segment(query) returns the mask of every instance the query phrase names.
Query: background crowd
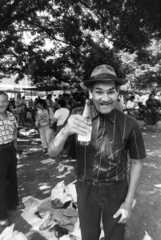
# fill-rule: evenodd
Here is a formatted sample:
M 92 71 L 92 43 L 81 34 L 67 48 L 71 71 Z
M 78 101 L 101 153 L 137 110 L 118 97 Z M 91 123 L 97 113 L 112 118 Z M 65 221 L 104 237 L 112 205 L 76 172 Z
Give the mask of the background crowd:
M 87 92 L 74 92 L 70 94 L 68 93 L 59 94 L 57 98 L 53 98 L 53 96 L 51 93 L 47 95 L 45 99 L 41 99 L 41 97 L 35 98 L 34 101 L 31 97 L 29 100 L 25 100 L 25 96 L 22 97 L 20 93 L 18 93 L 16 99 L 10 98 L 8 109 L 10 111 L 14 114 L 17 120 L 20 127 L 24 127 L 24 122 L 29 118 L 35 123 L 35 127 L 39 130 L 43 148 L 43 153 L 47 153 L 47 148 L 50 137 L 60 131 L 64 123 L 74 108 L 79 107 L 83 107 L 85 102 L 85 98 L 90 97 Z M 160 117 L 161 99 L 160 91 L 157 95 L 153 92 L 149 94 L 143 94 L 141 95 L 135 92 L 132 92 L 125 95 L 121 94 L 119 97 L 116 107 L 120 110 L 126 112 L 126 110 L 135 110 L 134 114 L 130 114 L 136 118 L 141 119 L 143 113 L 148 116 L 150 110 L 151 117 L 153 118 L 152 123 L 157 124 Z M 145 125 L 147 124 L 145 120 Z

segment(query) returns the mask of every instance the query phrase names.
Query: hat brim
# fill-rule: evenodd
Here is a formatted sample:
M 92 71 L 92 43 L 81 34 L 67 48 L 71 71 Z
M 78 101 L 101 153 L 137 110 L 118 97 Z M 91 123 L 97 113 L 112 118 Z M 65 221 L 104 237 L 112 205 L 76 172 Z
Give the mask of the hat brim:
M 109 79 L 97 79 L 87 80 L 83 81 L 84 86 L 88 87 L 90 85 L 93 83 L 105 82 L 108 83 L 109 81 L 113 81 L 119 84 L 120 85 L 122 85 L 124 83 L 124 79 L 122 78 L 113 78 Z

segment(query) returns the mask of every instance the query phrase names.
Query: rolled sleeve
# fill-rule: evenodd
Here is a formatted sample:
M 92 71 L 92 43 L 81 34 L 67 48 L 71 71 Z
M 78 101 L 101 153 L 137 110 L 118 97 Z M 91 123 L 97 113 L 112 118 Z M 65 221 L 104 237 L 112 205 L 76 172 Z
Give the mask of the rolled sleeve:
M 146 156 L 146 154 L 144 142 L 142 134 L 140 130 L 139 124 L 135 124 L 135 125 L 131 132 L 128 143 L 128 147 L 130 158 L 138 160 L 144 159 Z

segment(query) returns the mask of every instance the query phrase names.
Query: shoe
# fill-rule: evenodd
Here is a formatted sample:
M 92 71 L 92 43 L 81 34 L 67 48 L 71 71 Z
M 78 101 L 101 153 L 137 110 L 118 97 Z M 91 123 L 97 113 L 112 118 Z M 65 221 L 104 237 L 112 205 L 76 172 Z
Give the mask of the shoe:
M 42 153 L 44 154 L 47 153 L 47 148 L 44 148 Z

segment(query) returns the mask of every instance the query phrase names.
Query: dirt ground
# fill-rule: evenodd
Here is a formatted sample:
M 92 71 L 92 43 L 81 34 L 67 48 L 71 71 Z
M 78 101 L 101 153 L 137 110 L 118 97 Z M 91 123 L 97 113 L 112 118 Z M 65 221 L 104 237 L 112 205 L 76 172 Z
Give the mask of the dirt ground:
M 139 187 L 138 188 L 136 196 L 136 204 L 131 217 L 127 225 L 126 234 L 126 240 L 143 240 L 146 231 L 154 240 L 161 240 L 161 188 L 155 187 L 154 184 L 161 184 L 161 132 L 155 132 L 153 128 L 147 128 L 143 133 L 147 153 L 147 157 L 144 163 L 143 171 Z M 20 153 L 22 149 L 30 152 L 24 156 L 19 154 L 18 167 L 17 171 L 18 175 L 19 191 L 20 200 L 24 197 L 31 196 L 35 197 L 39 199 L 44 199 L 50 196 L 51 191 L 59 181 L 64 180 L 66 185 L 76 179 L 74 168 L 75 168 L 75 162 L 64 163 L 74 167 L 70 174 L 67 175 L 63 178 L 56 178 L 59 174 L 57 167 L 60 163 L 66 162 L 67 158 L 57 158 L 56 161 L 50 162 L 44 164 L 43 160 L 48 160 L 49 156 L 46 154 L 42 154 L 42 149 L 40 139 L 38 134 L 31 136 L 19 137 L 18 142 L 18 149 Z M 9 213 L 10 222 L 15 224 L 15 229 L 22 232 L 27 236 L 28 240 L 45 240 L 46 238 L 32 228 L 32 227 L 21 215 L 21 211 L 17 212 L 13 211 Z M 26 127 L 33 127 L 30 123 L 26 123 Z M 64 169 L 61 175 L 65 173 L 68 169 Z

